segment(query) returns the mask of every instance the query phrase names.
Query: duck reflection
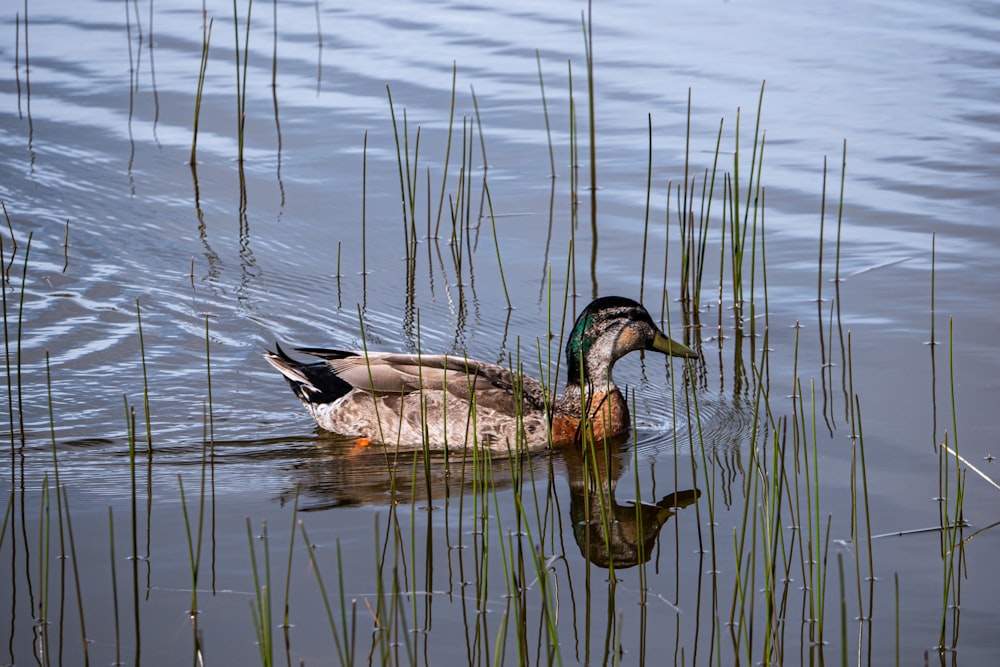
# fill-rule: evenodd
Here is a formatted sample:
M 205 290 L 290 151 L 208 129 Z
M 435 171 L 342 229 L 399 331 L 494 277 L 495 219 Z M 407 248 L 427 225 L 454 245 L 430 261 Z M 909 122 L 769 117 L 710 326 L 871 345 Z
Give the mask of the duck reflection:
M 281 501 L 290 501 L 298 494 L 303 512 L 353 506 L 396 504 L 439 505 L 462 494 L 511 488 L 520 480 L 545 480 L 551 472 L 552 462 L 561 460 L 565 468 L 569 491 L 569 517 L 574 537 L 582 555 L 594 565 L 605 568 L 628 568 L 649 560 L 663 525 L 679 510 L 696 502 L 701 492 L 696 489 L 677 491 L 654 503 L 618 502 L 615 491 L 629 455 L 623 440 L 603 447 L 563 447 L 548 454 L 514 457 L 496 457 L 470 451 L 445 453 L 392 452 L 377 446 L 358 448 L 350 438 L 319 437 L 310 448 L 300 449 L 291 467 L 297 485 L 281 495 Z
M 669 494 L 654 504 L 628 501 L 621 505 L 616 498 L 615 489 L 623 471 L 627 455 L 620 441 L 581 449 L 567 448 L 561 451 L 566 467 L 570 493 L 570 516 L 575 539 L 584 557 L 594 565 L 604 568 L 627 568 L 649 561 L 663 525 L 679 510 L 696 502 L 700 495 L 700 490 L 694 489 L 679 491 Z
M 419 505 L 440 505 L 448 498 L 493 488 L 500 490 L 511 487 L 517 479 L 543 479 L 548 476 L 549 457 L 543 455 L 500 457 L 494 452 L 474 451 L 433 451 L 393 450 L 376 444 L 358 448 L 355 439 L 322 433 L 308 453 L 299 457 L 290 467 L 295 479 L 295 486 L 281 494 L 282 502 L 291 501 L 298 493 L 301 511 L 312 511 L 353 506 L 415 503 Z

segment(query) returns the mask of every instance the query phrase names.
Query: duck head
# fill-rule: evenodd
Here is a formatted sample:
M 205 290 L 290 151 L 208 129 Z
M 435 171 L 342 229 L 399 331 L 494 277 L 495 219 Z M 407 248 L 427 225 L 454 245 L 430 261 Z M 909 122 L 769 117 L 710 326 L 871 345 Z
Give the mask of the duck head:
M 656 326 L 648 312 L 639 302 L 623 297 L 610 296 L 599 298 L 589 304 L 577 318 L 566 346 L 568 375 L 567 380 L 568 386 L 580 387 L 581 383 L 609 383 L 613 363 L 630 352 L 637 350 L 649 350 L 658 351 L 670 356 L 696 358 L 698 354 L 686 346 L 670 339 Z

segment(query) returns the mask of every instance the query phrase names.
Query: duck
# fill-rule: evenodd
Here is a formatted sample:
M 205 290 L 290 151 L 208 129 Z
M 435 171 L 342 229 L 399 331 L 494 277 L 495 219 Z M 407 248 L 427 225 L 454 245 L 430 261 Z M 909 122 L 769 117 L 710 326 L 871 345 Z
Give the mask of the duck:
M 611 377 L 615 361 L 635 350 L 656 351 L 671 357 L 698 359 L 693 349 L 668 337 L 656 325 L 645 307 L 630 298 L 606 295 L 588 304 L 577 318 L 565 346 L 567 381 L 562 395 L 553 395 L 540 381 L 499 364 L 470 359 L 461 355 L 435 355 L 303 347 L 293 349 L 320 361 L 299 361 L 288 355 L 279 344 L 264 353 L 265 360 L 284 377 L 304 407 L 322 429 L 354 438 L 361 447 L 373 443 L 406 448 L 457 449 L 475 444 L 501 453 L 514 449 L 537 450 L 583 443 L 587 437 L 598 443 L 625 438 L 631 426 L 627 402 Z

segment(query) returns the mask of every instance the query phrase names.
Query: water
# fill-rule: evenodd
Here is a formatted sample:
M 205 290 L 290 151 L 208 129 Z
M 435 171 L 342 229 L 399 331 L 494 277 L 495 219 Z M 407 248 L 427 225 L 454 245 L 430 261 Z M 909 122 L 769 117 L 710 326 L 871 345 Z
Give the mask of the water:
M 564 662 L 606 662 L 618 640 L 629 663 L 707 659 L 714 615 L 729 617 L 730 591 L 713 606 L 704 589 L 713 566 L 732 583 L 732 527 L 740 524 L 753 411 L 733 385 L 731 336 L 716 353 L 718 236 L 709 247 L 706 381 L 699 394 L 719 523 L 715 566 L 693 555 L 708 525 L 706 495 L 665 520 L 643 581 L 636 568 L 617 570 L 617 588 L 576 544 L 579 464 L 562 452 L 520 463 L 497 462 L 487 486 L 433 461 L 427 476 L 405 456 L 390 479 L 384 457 L 317 431 L 289 391 L 259 355 L 272 343 L 452 352 L 496 362 L 518 356 L 533 375 L 558 355 L 558 338 L 570 239 L 569 62 L 580 137 L 581 208 L 568 319 L 595 294 L 640 295 L 658 318 L 666 254 L 671 318 L 678 318 L 677 193 L 671 197 L 670 250 L 664 254 L 667 184 L 683 182 L 689 89 L 692 175 L 710 167 L 723 118 L 722 169 L 731 171 L 738 108 L 745 188 L 762 81 L 771 399 L 787 415 L 794 373 L 818 389 L 821 512 L 832 514 L 826 659 L 840 656 L 835 555 L 848 566 L 849 620 L 859 615 L 853 557 L 868 546 L 851 540 L 849 431 L 839 341 L 850 331 L 854 387 L 862 405 L 872 534 L 939 526 L 937 441 L 955 442 L 948 379 L 949 318 L 953 318 L 957 438 L 963 456 L 992 476 L 1000 351 L 995 343 L 1000 149 L 996 35 L 1000 12 L 990 3 L 896 2 L 791 8 L 775 3 L 626 3 L 594 9 L 593 24 L 599 228 L 596 244 L 589 225 L 586 72 L 580 3 L 510 3 L 490 8 L 447 2 L 343 8 L 322 2 L 254 3 L 249 38 L 243 171 L 238 164 L 235 40 L 231 5 L 207 5 L 212 28 L 194 171 L 188 168 L 203 31 L 201 6 L 161 1 L 147 5 L 88 1 L 9 7 L 3 14 L 0 86 L 0 191 L 17 245 L 7 290 L 8 354 L 14 360 L 24 252 L 31 234 L 20 341 L 20 387 L 13 373 L 13 437 L 7 475 L 13 511 L 0 551 L 11 574 L 4 662 L 26 664 L 40 651 L 31 614 L 39 609 L 41 489 L 53 485 L 52 436 L 70 504 L 92 659 L 167 664 L 193 658 L 191 579 L 178 476 L 194 518 L 204 469 L 208 501 L 197 603 L 206 658 L 241 665 L 259 659 L 247 602 L 253 591 L 245 517 L 257 536 L 268 523 L 275 596 L 282 592 L 295 491 L 330 594 L 336 592 L 336 540 L 345 566 L 346 605 L 357 599 L 358 663 L 368 658 L 377 592 L 373 555 L 380 548 L 404 576 L 400 626 L 418 661 L 491 661 L 502 619 L 512 624 L 500 543 L 516 531 L 514 497 L 519 488 L 548 531 L 529 526 L 561 588 L 558 633 Z M 615 378 L 634 390 L 637 437 L 615 458 L 616 502 L 656 503 L 705 479 L 676 404 L 661 360 L 635 357 L 619 363 Z M 894 655 L 894 574 L 900 576 L 900 662 L 911 663 L 938 643 L 945 571 L 938 531 L 874 540 L 874 616 L 860 661 L 882 665 Z M 996 531 L 986 530 L 967 545 L 959 612 L 948 612 L 947 638 L 965 663 L 996 659 Z M 434 240 L 455 66 L 457 94 L 447 194 L 456 195 L 464 119 L 474 128 L 471 216 L 479 218 L 484 161 L 497 227 L 502 283 L 488 215 L 464 243 L 461 279 L 450 247 L 447 209 Z M 300 534 L 295 535 L 291 584 L 291 660 L 329 662 L 333 641 Z M 397 155 L 386 87 L 413 157 L 418 126 L 417 253 L 408 274 Z M 50 606 L 65 592 L 64 662 L 81 658 L 72 574 L 55 584 L 62 561 L 51 560 Z M 965 537 L 990 524 L 997 491 L 970 473 L 964 499 Z M 839 300 L 833 303 L 841 158 L 847 140 Z M 653 129 L 653 187 L 645 275 L 641 272 L 650 124 Z M 137 498 L 133 506 L 126 406 L 137 408 Z M 137 307 L 141 313 L 154 456 L 148 459 Z M 828 164 L 821 305 L 816 304 L 824 157 Z M 109 620 L 111 562 L 115 562 L 123 621 L 119 641 Z M 536 49 L 544 76 L 557 179 L 552 181 Z M 138 509 L 138 585 L 132 586 L 131 513 Z M 538 598 L 529 597 L 527 631 L 543 638 Z M 798 597 L 787 620 L 790 646 L 800 645 Z M 935 252 L 934 368 L 930 354 L 932 246 Z M 470 517 L 483 497 L 496 504 L 484 524 Z M 115 514 L 116 557 L 109 556 L 108 506 Z M 837 365 L 824 375 L 819 333 Z M 4 265 L 11 261 L 12 234 L 3 226 Z M 138 639 L 131 610 L 135 589 L 141 622 Z M 713 205 L 713 234 L 718 235 L 721 193 Z M 835 433 L 824 433 L 823 396 Z M 476 568 L 480 551 L 491 554 L 490 568 Z M 643 585 L 652 592 L 646 607 L 636 606 Z M 247 8 L 239 6 L 241 54 Z M 792 366 L 797 322 L 802 354 Z M 511 628 L 505 658 L 518 655 Z M 210 427 L 215 452 L 202 449 Z

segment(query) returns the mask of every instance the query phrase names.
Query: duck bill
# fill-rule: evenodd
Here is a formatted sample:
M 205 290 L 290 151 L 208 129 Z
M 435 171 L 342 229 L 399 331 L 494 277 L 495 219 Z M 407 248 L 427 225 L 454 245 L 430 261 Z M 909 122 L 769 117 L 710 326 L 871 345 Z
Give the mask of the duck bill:
M 659 332 L 656 332 L 651 348 L 664 353 L 669 356 L 673 356 L 691 358 L 697 358 L 698 354 L 688 347 L 671 339 Z

